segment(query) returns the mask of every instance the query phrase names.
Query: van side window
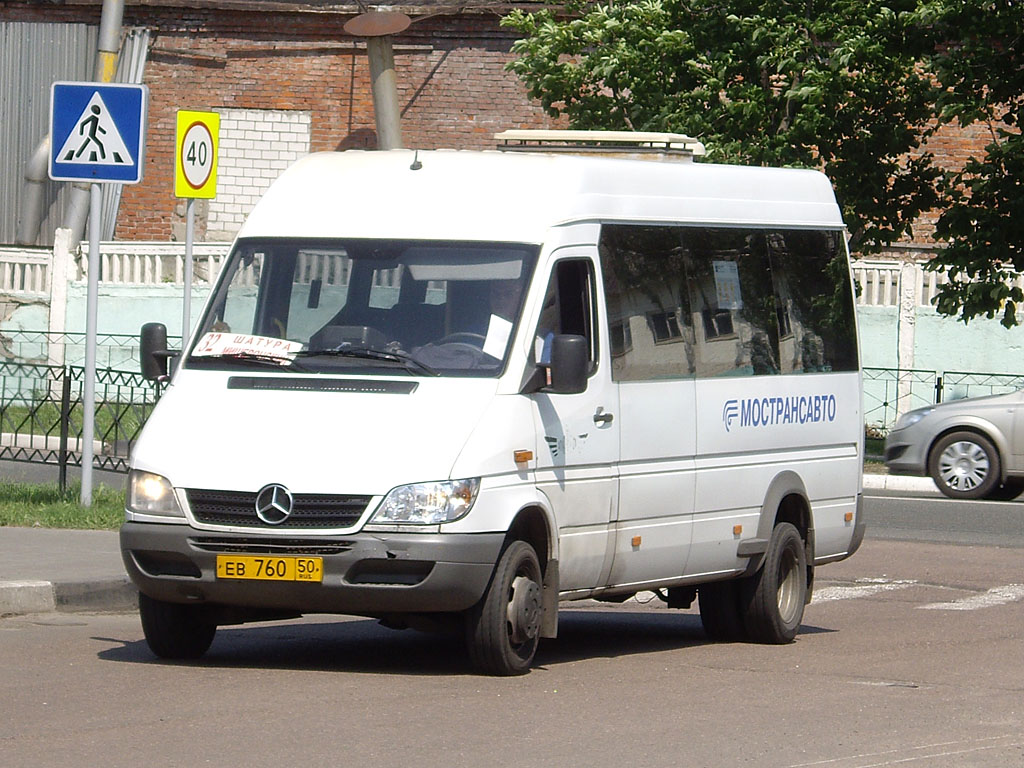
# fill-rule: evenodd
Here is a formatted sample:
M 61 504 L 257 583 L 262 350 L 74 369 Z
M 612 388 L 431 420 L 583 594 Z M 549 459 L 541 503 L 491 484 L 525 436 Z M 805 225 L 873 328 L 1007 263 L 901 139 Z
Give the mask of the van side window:
M 694 228 L 679 228 L 690 281 L 692 307 L 701 318 L 697 335 L 697 372 L 700 377 L 735 375 L 762 375 L 779 373 L 779 333 L 775 299 L 766 251 L 765 236 L 763 232 L 726 228 Z
M 548 284 L 535 336 L 534 359 L 541 364 L 549 363 L 550 341 L 555 334 L 571 334 L 584 336 L 589 341 L 591 368 L 595 367 L 598 360 L 598 344 L 596 332 L 596 313 L 594 267 L 589 259 L 562 259 L 555 264 Z
M 767 240 L 772 273 L 780 301 L 780 328 L 789 330 L 791 338 L 783 338 L 780 351 L 782 370 L 787 373 L 858 370 L 858 363 L 853 298 L 841 232 L 835 231 L 790 230 L 770 234 Z
M 695 374 L 694 330 L 691 316 L 681 230 L 677 227 L 604 225 L 599 246 L 609 321 L 613 379 L 618 381 L 687 378 Z
M 835 230 L 781 230 L 716 227 L 603 224 L 599 248 L 608 309 L 613 378 L 620 381 L 671 378 L 764 375 L 858 370 L 853 300 L 842 232 Z

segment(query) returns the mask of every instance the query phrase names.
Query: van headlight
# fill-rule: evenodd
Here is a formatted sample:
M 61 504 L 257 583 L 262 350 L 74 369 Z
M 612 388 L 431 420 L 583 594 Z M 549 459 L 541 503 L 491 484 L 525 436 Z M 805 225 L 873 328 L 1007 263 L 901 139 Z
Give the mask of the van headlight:
M 372 523 L 390 523 L 424 525 L 435 525 L 454 521 L 468 514 L 476 498 L 480 483 L 479 478 L 459 480 L 410 484 L 392 489 L 378 507 L 370 521 Z
M 894 430 L 901 430 L 909 427 L 915 424 L 931 413 L 934 409 L 929 407 L 911 411 L 903 415 L 898 421 Z
M 152 473 L 133 469 L 129 474 L 126 501 L 126 506 L 129 512 L 147 515 L 182 518 L 184 514 L 179 505 L 172 486 L 168 480 L 162 476 Z

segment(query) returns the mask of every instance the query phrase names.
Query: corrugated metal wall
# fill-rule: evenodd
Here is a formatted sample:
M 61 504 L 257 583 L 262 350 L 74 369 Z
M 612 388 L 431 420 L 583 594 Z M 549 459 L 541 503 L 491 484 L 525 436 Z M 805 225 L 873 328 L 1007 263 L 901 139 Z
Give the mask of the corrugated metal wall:
M 2 127 L 0 131 L 0 243 L 15 243 L 26 164 L 48 130 L 50 85 L 57 80 L 90 80 L 98 37 L 98 27 L 81 24 L 45 23 L 0 23 L 0 111 Z M 64 208 L 60 183 L 46 182 L 45 204 L 50 212 L 41 231 L 40 245 L 52 245 L 53 230 L 62 219 Z
M 82 24 L 0 22 L 0 244 L 13 244 L 16 239 L 26 165 L 48 130 L 51 83 L 55 81 L 91 81 L 98 37 L 98 27 Z M 125 29 L 117 79 L 121 82 L 141 82 L 147 54 L 149 35 L 146 29 Z M 52 245 L 54 229 L 62 224 L 65 210 L 66 184 L 46 182 L 44 206 L 47 212 L 37 240 L 37 245 Z M 112 240 L 117 201 L 120 197 L 120 185 L 106 185 L 102 238 Z

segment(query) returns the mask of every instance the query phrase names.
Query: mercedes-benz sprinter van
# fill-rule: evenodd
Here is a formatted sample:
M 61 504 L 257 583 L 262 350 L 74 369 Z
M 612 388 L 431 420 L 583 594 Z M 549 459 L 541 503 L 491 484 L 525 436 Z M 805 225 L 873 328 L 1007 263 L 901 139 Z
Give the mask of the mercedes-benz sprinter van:
M 296 163 L 273 184 L 243 225 L 199 322 L 133 452 L 121 546 L 126 567 L 140 590 L 140 612 L 147 643 L 162 658 L 198 657 L 208 649 L 218 625 L 320 612 L 374 616 L 393 626 L 446 623 L 461 627 L 473 665 L 495 675 L 527 672 L 541 638 L 555 637 L 560 600 L 618 600 L 651 590 L 679 609 L 697 601 L 704 628 L 711 637 L 785 643 L 797 634 L 817 566 L 851 556 L 862 540 L 861 484 L 863 421 L 854 302 L 843 223 L 829 180 L 818 172 L 565 154 L 541 148 L 531 151 L 354 151 L 314 154 Z M 143 332 L 143 365 L 151 377 L 167 378 L 166 330 L 152 323 Z

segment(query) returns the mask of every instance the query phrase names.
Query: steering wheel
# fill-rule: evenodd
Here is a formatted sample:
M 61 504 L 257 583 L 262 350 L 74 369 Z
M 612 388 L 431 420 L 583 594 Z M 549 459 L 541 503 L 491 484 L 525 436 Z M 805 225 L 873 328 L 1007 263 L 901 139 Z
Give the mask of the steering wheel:
M 480 334 L 468 332 L 454 332 L 443 337 L 434 343 L 438 346 L 446 344 L 463 344 L 472 346 L 478 349 L 482 349 L 485 343 L 485 337 Z

